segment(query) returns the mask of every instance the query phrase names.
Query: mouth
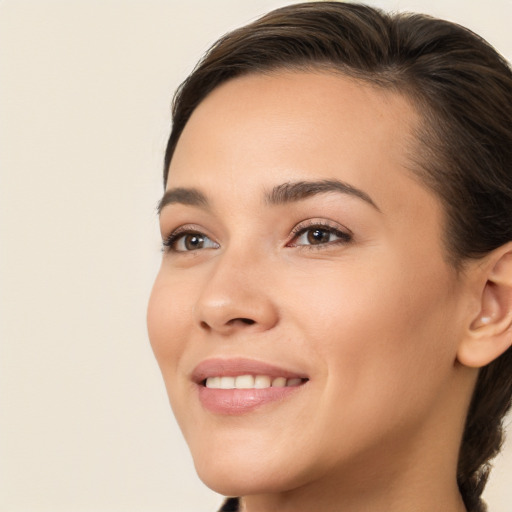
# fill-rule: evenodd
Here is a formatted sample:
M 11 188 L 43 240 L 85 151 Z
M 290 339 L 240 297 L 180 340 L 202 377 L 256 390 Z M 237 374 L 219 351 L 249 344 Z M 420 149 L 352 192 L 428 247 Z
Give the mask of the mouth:
M 248 413 L 270 403 L 281 402 L 297 393 L 310 379 L 304 374 L 257 361 L 246 359 L 210 359 L 199 364 L 193 372 L 192 379 L 197 386 L 200 402 L 205 409 L 215 414 L 228 415 L 238 415 Z
M 273 378 L 267 375 L 257 375 L 255 376 L 248 374 L 247 375 L 231 376 L 220 376 L 210 377 L 204 380 L 202 383 L 205 387 L 212 389 L 266 389 L 272 387 L 294 387 L 299 386 L 304 383 L 308 379 L 298 378 L 292 378 L 288 379 L 284 377 L 277 377 Z

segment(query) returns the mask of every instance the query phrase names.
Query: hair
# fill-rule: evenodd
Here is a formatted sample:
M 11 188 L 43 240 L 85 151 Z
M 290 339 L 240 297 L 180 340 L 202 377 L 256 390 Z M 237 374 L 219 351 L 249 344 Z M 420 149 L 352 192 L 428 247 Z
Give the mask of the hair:
M 296 4 L 273 11 L 254 22 L 225 35 L 210 49 L 175 94 L 172 108 L 173 124 L 165 155 L 164 180 L 166 184 L 171 160 L 179 138 L 194 109 L 214 89 L 223 83 L 238 76 L 283 70 L 324 71 L 335 72 L 406 96 L 421 114 L 422 122 L 415 135 L 416 143 L 412 157 L 414 170 L 422 182 L 440 198 L 445 212 L 444 242 L 448 259 L 458 270 L 465 260 L 480 257 L 512 240 L 512 71 L 507 62 L 483 39 L 469 30 L 456 24 L 419 14 L 387 14 L 377 9 L 358 4 L 325 1 Z M 467 417 L 458 459 L 457 482 L 468 512 L 482 512 L 487 509 L 480 497 L 490 472 L 490 460 L 501 450 L 504 434 L 504 418 L 511 405 L 512 385 L 512 348 L 480 370 Z

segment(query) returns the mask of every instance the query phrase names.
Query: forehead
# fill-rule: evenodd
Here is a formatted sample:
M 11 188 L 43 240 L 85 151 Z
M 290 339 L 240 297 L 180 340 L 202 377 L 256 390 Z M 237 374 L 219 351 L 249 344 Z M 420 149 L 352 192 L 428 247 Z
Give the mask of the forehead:
M 386 156 L 405 167 L 409 164 L 405 158 L 409 148 L 414 145 L 412 133 L 420 118 L 408 100 L 397 93 L 335 73 L 289 71 L 243 76 L 229 81 L 216 88 L 195 109 L 181 136 L 171 163 L 171 171 L 175 178 L 185 156 L 188 170 L 195 160 L 209 157 L 229 159 L 232 165 L 249 160 L 256 166 L 272 160 L 272 167 L 278 166 L 281 160 L 288 159 L 290 165 L 322 160 L 328 160 L 336 148 L 347 166 L 363 157 L 377 156 L 381 159 Z M 371 155 L 361 151 L 362 147 L 375 150 Z M 244 174 L 249 170 L 244 162 Z
M 248 75 L 231 80 L 214 89 L 194 111 L 181 136 L 171 162 L 168 187 L 195 186 L 199 184 L 213 190 L 221 182 L 224 188 L 230 186 L 237 195 L 278 185 L 283 182 L 311 179 L 342 179 L 361 189 L 376 189 L 379 194 L 394 185 L 393 198 L 401 189 L 419 185 L 409 157 L 417 144 L 413 135 L 422 118 L 407 98 L 395 92 L 333 72 L 311 72 L 287 71 Z

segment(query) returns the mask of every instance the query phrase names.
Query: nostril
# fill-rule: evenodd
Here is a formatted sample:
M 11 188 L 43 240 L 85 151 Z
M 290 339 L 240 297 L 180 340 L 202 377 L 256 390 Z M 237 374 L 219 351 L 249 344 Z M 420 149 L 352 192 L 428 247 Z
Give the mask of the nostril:
M 228 322 L 227 321 L 228 325 L 232 325 L 237 323 L 239 322 L 248 325 L 252 325 L 256 322 L 254 320 L 247 318 L 234 318 Z
M 249 318 L 234 318 L 228 321 L 227 321 L 225 325 L 228 326 L 235 326 L 238 324 L 248 325 L 252 325 L 256 323 L 256 321 Z M 200 323 L 200 327 L 205 330 L 209 331 L 211 327 L 209 323 L 205 321 L 201 321 Z

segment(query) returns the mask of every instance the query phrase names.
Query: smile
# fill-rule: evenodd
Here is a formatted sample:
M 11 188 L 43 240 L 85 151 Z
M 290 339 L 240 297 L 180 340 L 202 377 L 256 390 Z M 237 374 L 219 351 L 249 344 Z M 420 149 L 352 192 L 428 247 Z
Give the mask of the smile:
M 274 378 L 266 375 L 259 375 L 255 376 L 251 375 L 241 375 L 236 377 L 228 376 L 222 376 L 210 377 L 205 380 L 204 384 L 207 388 L 214 389 L 263 389 L 273 387 L 294 387 L 300 385 L 307 379 L 278 377 Z
M 197 366 L 193 372 L 192 379 L 197 386 L 199 400 L 202 406 L 211 413 L 223 415 L 239 415 L 251 412 L 267 404 L 281 402 L 296 394 L 304 388 L 310 379 L 303 374 L 254 360 L 238 358 L 234 359 L 212 359 L 204 361 Z

